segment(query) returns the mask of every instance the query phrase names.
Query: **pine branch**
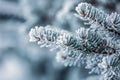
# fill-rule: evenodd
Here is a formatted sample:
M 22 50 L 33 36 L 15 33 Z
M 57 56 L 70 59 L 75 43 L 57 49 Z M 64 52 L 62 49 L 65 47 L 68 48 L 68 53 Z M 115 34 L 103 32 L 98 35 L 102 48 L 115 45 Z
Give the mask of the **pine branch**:
M 119 35 L 120 31 L 119 26 L 120 22 L 119 17 L 120 19 L 119 14 L 115 13 L 113 13 L 110 15 L 109 15 L 98 9 L 94 7 L 89 4 L 85 3 L 80 3 L 76 9 L 79 15 L 80 19 L 84 20 L 88 20 L 91 27 L 86 29 L 87 28 L 80 28 L 75 32 L 77 33 L 72 33 L 67 31 L 55 28 L 51 26 L 42 27 L 36 27 L 29 32 L 30 40 L 30 41 L 34 42 L 38 42 L 38 44 L 42 47 L 49 47 L 53 49 L 59 49 L 59 50 L 56 57 L 57 61 L 64 63 L 67 66 L 79 66 L 82 64 L 80 63 L 85 63 L 87 69 L 91 69 L 91 73 L 94 72 L 104 76 L 103 80 L 119 80 L 120 78 L 120 40 L 119 36 L 118 39 L 112 39 L 117 35 L 108 36 L 109 32 L 115 33 L 115 34 Z M 100 28 L 99 24 L 105 28 L 101 30 L 100 30 L 99 26 Z M 105 33 L 104 29 L 106 29 L 107 30 Z M 91 29 L 94 28 L 96 29 Z
M 80 28 L 77 32 L 78 35 L 74 34 L 72 34 L 69 32 L 63 30 L 61 31 L 60 29 L 60 32 L 58 28 L 58 30 L 54 28 L 49 27 L 51 26 L 47 26 L 45 27 L 36 27 L 35 29 L 31 29 L 30 34 L 29 32 L 30 37 L 30 41 L 39 41 L 37 42 L 43 41 L 47 42 L 54 43 L 57 45 L 65 46 L 75 50 L 79 50 L 83 52 L 89 53 L 102 54 L 111 54 L 115 53 L 115 49 L 110 47 L 110 46 L 107 45 L 107 41 L 103 39 L 96 33 L 87 29 L 87 30 L 83 28 Z
M 44 27 L 35 27 L 35 29 L 31 29 L 30 34 L 29 32 L 30 40 L 31 41 L 37 41 L 39 45 L 40 44 L 43 47 L 48 47 L 52 48 L 55 47 L 60 49 L 60 51 L 58 51 L 57 57 L 58 59 L 63 61 L 64 64 L 65 62 L 65 64 L 70 66 L 75 65 L 79 65 L 80 62 L 77 61 L 79 61 L 84 57 L 82 56 L 87 56 L 89 53 L 90 55 L 97 54 L 106 54 L 110 55 L 114 53 L 115 53 L 115 49 L 110 47 L 110 46 L 107 45 L 107 41 L 103 39 L 96 33 L 92 31 L 84 29 L 85 28 L 80 28 L 77 32 L 77 36 L 76 34 L 72 34 L 69 32 L 62 30 L 54 28 L 49 27 L 51 26 L 48 26 Z
M 102 72 L 102 76 L 103 75 L 105 80 L 119 80 L 120 78 L 120 73 L 119 75 L 120 71 L 120 55 L 118 54 L 115 55 L 107 56 L 102 59 L 101 63 L 97 64 L 99 65 L 99 68 L 100 66 L 102 70 L 103 68 Z
M 105 27 L 104 28 L 110 32 L 112 32 L 120 36 L 120 15 L 116 13 L 113 13 L 110 15 L 106 13 L 101 10 L 94 7 L 90 4 L 86 3 L 80 3 L 76 8 L 77 13 L 78 11 L 78 17 L 79 15 L 80 19 L 85 20 L 89 20 L 89 24 L 94 23 L 92 22 L 97 22 L 101 25 Z

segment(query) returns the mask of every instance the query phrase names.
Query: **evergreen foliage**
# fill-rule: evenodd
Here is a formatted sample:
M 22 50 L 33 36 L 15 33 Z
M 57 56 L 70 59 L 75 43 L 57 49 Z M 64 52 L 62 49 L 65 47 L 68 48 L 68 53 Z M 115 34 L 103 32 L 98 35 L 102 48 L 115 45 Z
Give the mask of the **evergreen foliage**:
M 38 44 L 42 47 L 50 47 L 52 51 L 54 49 L 59 49 L 56 56 L 57 61 L 64 63 L 67 66 L 79 66 L 82 64 L 86 64 L 86 68 L 89 69 L 91 69 L 90 73 L 94 72 L 100 75 L 102 75 L 100 79 L 101 80 L 120 80 L 120 15 L 116 13 L 114 13 L 108 14 L 94 7 L 90 4 L 86 3 L 80 3 L 76 8 L 77 13 L 79 13 L 75 15 L 80 18 L 80 20 L 84 21 L 85 23 L 85 25 L 89 25 L 91 27 L 87 28 L 81 27 L 75 32 L 71 32 L 59 29 L 49 25 L 44 27 L 40 26 L 41 27 L 35 27 L 35 28 L 30 30 L 29 34 L 30 38 L 30 41 L 34 42 L 38 42 Z

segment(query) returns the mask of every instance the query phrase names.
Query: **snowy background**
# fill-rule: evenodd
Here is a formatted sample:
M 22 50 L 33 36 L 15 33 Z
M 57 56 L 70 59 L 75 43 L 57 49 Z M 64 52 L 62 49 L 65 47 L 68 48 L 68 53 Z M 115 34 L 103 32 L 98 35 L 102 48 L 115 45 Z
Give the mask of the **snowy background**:
M 0 0 L 0 80 L 97 80 L 98 76 L 95 74 L 88 74 L 89 70 L 86 70 L 82 64 L 80 67 L 66 67 L 62 64 L 58 63 L 55 58 L 55 51 L 51 52 L 50 52 L 48 48 L 41 48 L 35 43 L 30 43 L 28 34 L 31 28 L 35 26 L 40 26 L 53 25 L 56 27 L 64 29 L 70 31 L 74 31 L 80 27 L 84 27 L 82 22 L 76 17 L 73 15 L 77 12 L 75 12 L 75 7 L 81 2 L 86 2 L 90 3 L 95 6 L 96 6 L 101 9 L 108 13 L 115 12 L 120 13 L 120 1 L 118 0 Z

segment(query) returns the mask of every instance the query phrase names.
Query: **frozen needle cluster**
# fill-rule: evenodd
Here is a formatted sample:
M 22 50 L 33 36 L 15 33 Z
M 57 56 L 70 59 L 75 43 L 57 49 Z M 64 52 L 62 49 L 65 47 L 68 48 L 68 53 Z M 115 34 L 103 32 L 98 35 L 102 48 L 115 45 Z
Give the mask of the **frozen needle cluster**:
M 94 72 L 102 76 L 100 79 L 101 80 L 120 80 L 120 15 L 116 13 L 114 13 L 108 14 L 94 7 L 90 4 L 86 3 L 80 3 L 76 8 L 77 13 L 76 16 L 80 18 L 80 20 L 84 21 L 84 25 L 89 25 L 91 27 L 87 28 L 82 27 L 77 30 L 76 31 L 71 33 L 71 32 L 59 29 L 49 25 L 44 27 L 40 26 L 41 27 L 35 27 L 35 28 L 30 30 L 29 34 L 30 38 L 30 41 L 34 42 L 38 42 L 38 44 L 42 47 L 48 47 L 52 49 L 50 50 L 57 49 L 58 51 L 56 57 L 57 61 L 60 62 L 64 63 L 67 66 L 79 66 L 82 64 L 86 64 L 86 68 L 89 69 L 91 69 L 90 73 Z

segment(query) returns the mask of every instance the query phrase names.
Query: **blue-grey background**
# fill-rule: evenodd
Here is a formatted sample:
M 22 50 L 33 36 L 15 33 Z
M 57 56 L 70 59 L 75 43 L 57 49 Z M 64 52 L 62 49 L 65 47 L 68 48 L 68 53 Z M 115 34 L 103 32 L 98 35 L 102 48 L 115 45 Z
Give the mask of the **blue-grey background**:
M 116 12 L 120 13 L 120 1 L 118 0 L 0 0 L 0 80 L 98 80 L 96 79 L 100 77 L 99 76 L 95 74 L 88 74 L 89 70 L 86 70 L 84 64 L 79 67 L 65 67 L 63 64 L 56 62 L 55 55 L 56 55 L 56 51 L 50 52 L 48 48 L 40 48 L 38 44 L 36 43 L 30 43 L 28 34 L 31 28 L 35 26 L 40 26 L 53 25 L 56 27 L 64 29 L 73 32 L 80 27 L 90 27 L 88 26 L 84 26 L 82 21 L 81 21 L 76 17 L 73 15 L 77 12 L 75 12 L 75 7 L 81 2 L 87 2 L 103 10 L 108 13 L 115 12 Z

